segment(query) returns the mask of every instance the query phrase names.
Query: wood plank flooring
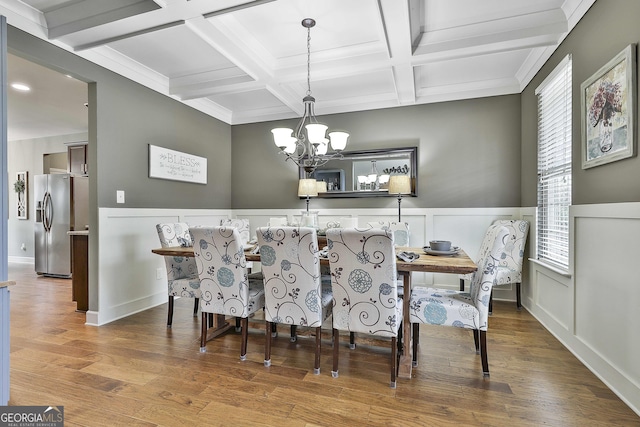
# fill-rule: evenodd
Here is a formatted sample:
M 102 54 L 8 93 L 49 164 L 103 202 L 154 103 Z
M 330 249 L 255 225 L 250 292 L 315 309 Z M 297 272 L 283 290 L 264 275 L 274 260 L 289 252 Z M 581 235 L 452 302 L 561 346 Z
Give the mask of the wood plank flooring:
M 98 328 L 84 325 L 85 314 L 75 312 L 70 280 L 38 277 L 29 264 L 9 264 L 9 279 L 18 282 L 11 290 L 11 382 L 10 405 L 64 405 L 66 426 L 386 426 L 640 426 L 640 418 L 539 324 L 526 310 L 516 311 L 515 304 L 496 301 L 488 335 L 490 380 L 482 379 L 480 357 L 475 354 L 471 332 L 453 328 L 421 326 L 419 365 L 410 380 L 399 379 L 396 390 L 389 388 L 389 351 L 387 343 L 357 338 L 357 349 L 349 350 L 346 338 L 341 340 L 339 378 L 331 378 L 331 340 L 323 333 L 321 375 L 313 375 L 314 340 L 308 335 L 300 337 L 297 343 L 289 343 L 288 328 L 280 328 L 278 338 L 273 341 L 272 366 L 265 369 L 263 324 L 256 318 L 251 323 L 247 361 L 239 361 L 240 335 L 233 332 L 209 342 L 206 353 L 199 353 L 199 317 L 192 317 L 192 299 L 176 299 L 173 328 L 166 330 L 166 304 Z

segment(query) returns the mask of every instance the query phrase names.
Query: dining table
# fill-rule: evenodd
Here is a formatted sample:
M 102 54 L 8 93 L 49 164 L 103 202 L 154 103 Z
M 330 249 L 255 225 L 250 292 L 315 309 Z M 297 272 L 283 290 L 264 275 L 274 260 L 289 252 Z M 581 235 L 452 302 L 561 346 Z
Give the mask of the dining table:
M 477 271 L 477 265 L 461 248 L 453 255 L 441 255 L 427 254 L 422 247 L 396 247 L 396 253 L 407 252 L 418 254 L 419 258 L 408 262 L 397 257 L 396 264 L 397 271 L 403 278 L 405 296 L 403 300 L 403 338 L 402 343 L 403 347 L 398 366 L 398 377 L 409 379 L 412 374 L 412 355 L 410 313 L 410 295 L 412 284 L 412 272 L 419 272 L 461 274 L 467 274 Z M 194 257 L 193 247 L 186 247 L 178 246 L 152 249 L 152 253 L 164 256 Z M 207 334 L 207 340 L 211 339 L 224 333 L 234 326 L 225 321 L 224 315 L 216 315 L 212 327 Z M 254 253 L 253 248 L 249 248 L 244 252 L 246 261 L 260 262 L 260 253 Z M 321 257 L 321 265 L 329 265 L 329 259 Z

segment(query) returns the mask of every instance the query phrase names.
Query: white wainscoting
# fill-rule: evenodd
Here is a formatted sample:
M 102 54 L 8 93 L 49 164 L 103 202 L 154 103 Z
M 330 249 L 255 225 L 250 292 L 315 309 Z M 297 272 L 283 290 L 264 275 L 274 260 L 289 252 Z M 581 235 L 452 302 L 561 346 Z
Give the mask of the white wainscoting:
M 523 301 L 526 308 L 593 372 L 640 416 L 640 328 L 640 280 L 635 269 L 640 259 L 640 203 L 609 204 L 572 206 L 570 211 L 571 243 L 569 275 L 561 275 L 537 263 L 529 263 L 529 286 L 525 288 L 527 297 Z M 531 248 L 535 248 L 535 239 L 530 239 Z
M 223 218 L 246 218 L 250 220 L 252 236 L 256 227 L 268 225 L 270 217 L 287 216 L 291 222 L 301 211 L 295 209 L 281 210 L 229 210 L 100 208 L 99 213 L 98 310 L 87 312 L 87 324 L 100 325 L 167 302 L 165 266 L 162 258 L 152 253 L 151 249 L 160 246 L 154 225 L 163 222 L 185 222 L 191 225 L 218 225 Z M 410 208 L 403 210 L 403 221 L 409 223 L 412 246 L 422 247 L 425 243 L 434 238 L 447 239 L 463 247 L 473 259 L 476 255 L 486 228 L 494 219 L 519 218 L 521 208 L 441 209 L 426 209 Z M 359 226 L 363 226 L 370 221 L 397 221 L 397 210 L 391 209 L 323 209 L 318 219 L 321 225 L 338 220 L 342 217 L 357 217 Z M 414 284 L 434 285 L 458 289 L 458 276 L 442 274 L 418 273 L 414 277 Z M 157 270 L 162 268 L 162 279 L 155 278 Z

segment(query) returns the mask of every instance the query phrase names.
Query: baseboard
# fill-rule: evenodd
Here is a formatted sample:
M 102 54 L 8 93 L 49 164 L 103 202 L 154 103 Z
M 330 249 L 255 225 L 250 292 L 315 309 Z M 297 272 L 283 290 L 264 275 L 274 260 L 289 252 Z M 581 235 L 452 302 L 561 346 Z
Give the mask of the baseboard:
M 8 262 L 11 263 L 32 264 L 34 264 L 34 257 L 26 257 L 8 256 Z

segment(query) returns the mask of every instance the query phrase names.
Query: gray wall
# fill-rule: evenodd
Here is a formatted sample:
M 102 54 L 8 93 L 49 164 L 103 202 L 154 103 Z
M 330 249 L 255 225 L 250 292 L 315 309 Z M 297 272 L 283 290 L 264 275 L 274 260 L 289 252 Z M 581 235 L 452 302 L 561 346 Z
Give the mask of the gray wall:
M 91 180 L 93 207 L 175 208 L 187 206 L 193 208 L 229 208 L 231 203 L 231 189 L 228 184 L 231 170 L 231 126 L 160 94 L 13 27 L 8 26 L 8 44 L 10 52 L 42 65 L 74 76 L 89 83 L 89 173 Z M 208 185 L 194 184 L 148 178 L 148 143 L 208 158 Z M 125 190 L 126 204 L 116 204 L 116 190 Z
M 581 150 L 580 85 L 628 45 L 640 42 L 640 26 L 637 21 L 640 16 L 640 2 L 633 0 L 598 0 L 594 4 L 524 91 L 521 96 L 522 110 L 522 206 L 536 206 L 537 156 L 537 102 L 534 92 L 537 87 L 567 54 L 572 54 L 573 79 L 572 132 L 573 143 L 572 204 L 577 205 L 583 204 L 629 202 L 640 201 L 640 158 L 634 157 L 584 170 L 582 169 Z
M 466 207 L 507 207 L 520 206 L 520 133 L 520 94 L 496 97 L 367 111 L 318 117 L 332 129 L 344 129 L 351 133 L 347 150 L 418 146 L 418 198 L 403 198 L 403 207 L 453 208 Z M 297 198 L 298 168 L 290 161 L 286 162 L 273 143 L 270 130 L 277 126 L 296 127 L 297 120 L 293 120 L 233 126 L 232 170 L 232 207 L 236 209 L 249 208 L 304 208 L 306 202 Z M 391 196 L 382 198 L 316 199 L 311 200 L 311 208 L 386 207 L 397 207 L 397 200 Z

